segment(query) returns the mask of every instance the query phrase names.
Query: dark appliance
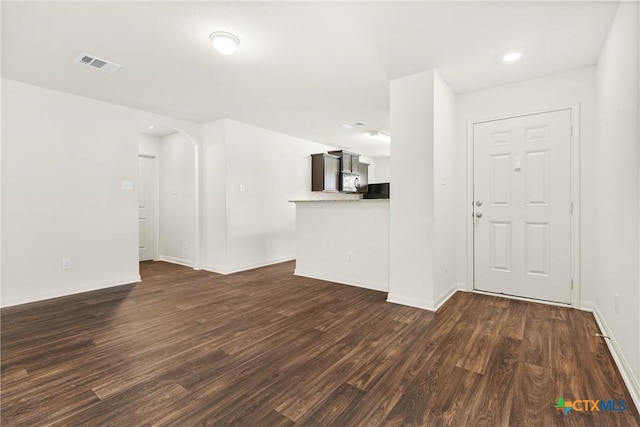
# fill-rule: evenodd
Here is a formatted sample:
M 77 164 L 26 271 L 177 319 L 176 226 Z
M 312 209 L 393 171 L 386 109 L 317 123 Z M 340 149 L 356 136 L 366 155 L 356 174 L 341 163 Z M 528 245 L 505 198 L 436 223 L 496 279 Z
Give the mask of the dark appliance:
M 390 183 L 378 183 L 376 184 L 368 184 L 368 192 L 362 197 L 365 199 L 390 199 Z

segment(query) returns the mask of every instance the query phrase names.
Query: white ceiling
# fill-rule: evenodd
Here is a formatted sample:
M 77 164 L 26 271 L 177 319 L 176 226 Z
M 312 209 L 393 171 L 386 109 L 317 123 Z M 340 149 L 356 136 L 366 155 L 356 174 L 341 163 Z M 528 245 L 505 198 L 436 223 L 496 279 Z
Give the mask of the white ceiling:
M 299 2 L 2 2 L 2 76 L 7 78 L 201 123 L 226 117 L 322 143 L 352 149 L 370 156 L 388 155 L 389 144 L 365 136 L 365 130 L 389 131 L 389 81 L 435 67 L 457 94 L 595 64 L 618 4 L 608 2 Z M 211 31 L 231 31 L 242 41 L 235 55 L 223 56 L 215 52 L 208 39 Z M 73 63 L 79 53 L 88 53 L 120 64 L 124 67 L 112 75 Z M 524 58 L 513 64 L 502 63 L 501 56 L 510 50 L 521 50 Z M 359 129 L 343 129 L 342 123 L 362 120 L 367 125 Z

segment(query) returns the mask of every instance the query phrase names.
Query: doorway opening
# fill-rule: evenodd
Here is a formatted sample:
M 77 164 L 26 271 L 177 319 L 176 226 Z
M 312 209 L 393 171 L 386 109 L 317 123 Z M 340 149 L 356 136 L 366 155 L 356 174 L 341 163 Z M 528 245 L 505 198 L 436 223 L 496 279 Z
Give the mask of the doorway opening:
M 138 191 L 139 261 L 157 260 L 188 266 L 196 269 L 200 269 L 199 170 L 198 144 L 190 135 L 180 129 L 164 126 L 150 126 L 138 135 Z

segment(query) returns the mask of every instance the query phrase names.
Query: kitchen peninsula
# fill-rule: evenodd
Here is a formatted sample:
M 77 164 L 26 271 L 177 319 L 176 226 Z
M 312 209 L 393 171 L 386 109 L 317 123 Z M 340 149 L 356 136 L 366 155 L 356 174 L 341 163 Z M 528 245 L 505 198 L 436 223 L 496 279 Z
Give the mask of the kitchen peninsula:
M 389 199 L 360 199 L 344 200 L 317 200 L 293 201 L 296 205 L 296 275 L 324 280 L 371 289 L 388 292 L 389 288 Z

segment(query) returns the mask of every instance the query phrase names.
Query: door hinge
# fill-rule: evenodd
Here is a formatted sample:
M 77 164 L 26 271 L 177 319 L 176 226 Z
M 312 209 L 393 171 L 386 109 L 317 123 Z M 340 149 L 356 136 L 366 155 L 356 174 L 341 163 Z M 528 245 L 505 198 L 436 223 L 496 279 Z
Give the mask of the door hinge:
M 573 213 L 574 209 L 574 203 L 572 202 L 570 202 L 570 213 Z
M 574 280 L 575 279 L 571 278 L 571 289 L 575 288 L 574 287 Z
M 574 131 L 573 123 L 570 127 L 570 136 L 572 136 Z

